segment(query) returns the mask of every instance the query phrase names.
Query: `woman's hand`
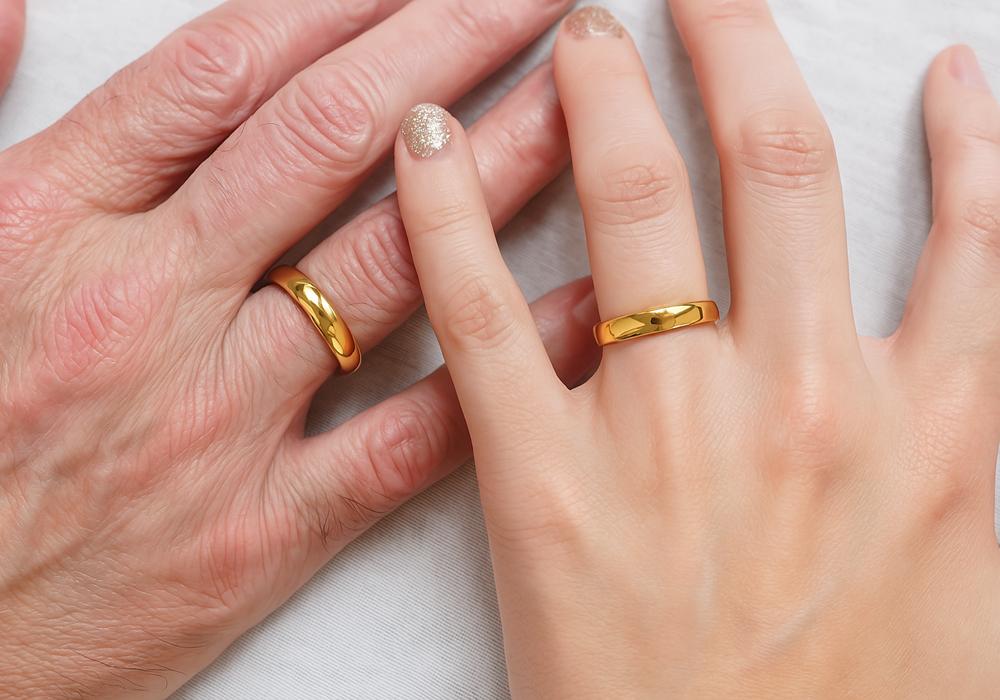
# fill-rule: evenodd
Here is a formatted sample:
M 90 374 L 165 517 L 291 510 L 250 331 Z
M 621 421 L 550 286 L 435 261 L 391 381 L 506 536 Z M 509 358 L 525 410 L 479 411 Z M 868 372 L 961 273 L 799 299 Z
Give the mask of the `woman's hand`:
M 1000 684 L 1000 558 L 993 526 L 994 478 L 1000 418 L 1000 112 L 969 48 L 952 48 L 935 61 L 927 82 L 927 123 L 934 166 L 935 222 L 905 320 L 891 339 L 858 339 L 852 314 L 840 183 L 830 134 L 762 0 L 672 0 L 674 18 L 693 59 L 721 162 L 733 301 L 727 320 L 611 345 L 594 379 L 575 392 L 564 388 L 549 364 L 525 303 L 498 253 L 468 142 L 450 117 L 409 119 L 396 152 L 401 208 L 428 308 L 470 426 L 493 554 L 514 694 L 523 697 L 994 697 Z M 570 128 L 572 152 L 602 319 L 709 298 L 685 167 L 657 111 L 635 46 L 609 14 L 590 8 L 566 20 L 555 50 L 557 84 Z M 408 152 L 422 121 L 453 133 L 449 143 L 427 159 Z
M 303 427 L 311 395 L 336 367 L 331 354 L 305 316 L 280 289 L 249 292 L 271 263 L 349 196 L 386 152 L 408 107 L 421 99 L 453 101 L 554 21 L 568 3 L 561 0 L 378 0 L 232 0 L 181 30 L 102 87 L 50 129 L 0 155 L 0 648 L 0 697 L 164 697 L 287 597 L 348 541 L 467 457 L 468 437 L 448 376 L 441 372 L 324 436 L 304 440 Z M 374 346 L 419 307 L 420 295 L 394 198 L 375 206 L 306 256 L 300 264 L 347 319 L 363 348 Z M 474 134 L 492 218 L 500 225 L 566 164 L 565 128 L 547 70 L 532 75 L 479 124 Z M 571 382 L 587 371 L 587 328 L 562 312 L 591 293 L 589 281 L 561 291 L 536 307 L 557 363 Z M 0 57 L 17 44 L 0 29 Z

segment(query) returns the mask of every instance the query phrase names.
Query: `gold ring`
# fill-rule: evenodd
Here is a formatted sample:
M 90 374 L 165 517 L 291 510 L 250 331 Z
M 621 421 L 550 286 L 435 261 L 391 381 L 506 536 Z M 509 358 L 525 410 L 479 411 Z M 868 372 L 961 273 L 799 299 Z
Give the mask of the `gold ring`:
M 346 375 L 355 372 L 360 367 L 362 355 L 350 328 L 312 281 L 296 268 L 288 266 L 278 266 L 267 275 L 267 280 L 285 290 L 308 316 L 327 344 L 339 365 L 341 373 Z
M 636 339 L 644 336 L 668 332 L 698 325 L 713 323 L 719 320 L 720 316 L 717 304 L 712 301 L 699 301 L 676 306 L 652 309 L 620 317 L 598 324 L 594 329 L 595 338 L 601 347 Z

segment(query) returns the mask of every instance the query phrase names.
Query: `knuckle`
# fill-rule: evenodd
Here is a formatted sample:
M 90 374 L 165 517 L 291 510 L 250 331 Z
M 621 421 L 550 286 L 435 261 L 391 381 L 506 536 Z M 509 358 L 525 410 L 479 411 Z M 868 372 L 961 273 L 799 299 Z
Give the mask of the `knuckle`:
M 510 39 L 515 33 L 511 18 L 513 14 L 500 3 L 493 1 L 486 3 L 481 0 L 462 0 L 454 5 L 450 19 L 450 24 L 457 38 L 456 45 L 470 54 L 474 52 L 481 55 L 483 51 L 490 53 L 509 46 Z
M 443 323 L 439 326 L 446 335 L 451 346 L 464 351 L 474 352 L 491 350 L 513 341 L 516 333 L 515 316 L 508 303 L 496 289 L 496 285 L 481 276 L 473 276 L 460 284 L 455 292 L 448 297 L 443 308 Z
M 787 383 L 778 393 L 775 406 L 776 420 L 769 424 L 766 433 L 770 453 L 766 462 L 768 469 L 778 478 L 791 474 L 818 476 L 835 470 L 847 461 L 850 442 L 851 427 L 841 399 L 842 392 L 835 377 L 828 376 L 821 370 L 805 371 Z
M 378 18 L 380 10 L 383 4 L 381 0 L 353 0 L 352 2 L 344 3 L 338 3 L 338 11 L 342 20 L 347 23 L 350 27 L 360 30 L 369 25 Z
M 302 159 L 311 168 L 318 165 L 325 170 L 333 169 L 339 172 L 353 173 L 363 169 L 371 156 L 377 131 L 377 116 L 386 112 L 379 105 L 377 85 L 390 84 L 373 79 L 368 69 L 356 65 L 350 68 L 338 67 L 333 69 L 316 71 L 302 78 L 293 89 L 285 91 L 279 99 L 279 109 L 282 119 L 279 134 L 297 157 L 290 161 L 292 167 L 303 167 Z M 277 162 L 276 167 L 290 167 Z
M 453 434 L 463 429 L 453 420 L 449 421 L 436 407 L 425 402 L 415 402 L 384 413 L 363 429 L 352 432 L 346 442 L 350 457 L 342 462 L 343 472 L 335 489 L 314 483 L 308 490 L 318 495 L 304 500 L 299 493 L 293 493 L 297 519 L 325 549 L 329 549 L 350 535 L 364 530 L 406 500 L 425 488 L 440 469 L 450 451 Z
M 498 172 L 503 170 L 502 166 L 517 166 L 521 171 L 529 173 L 537 172 L 554 173 L 565 167 L 567 160 L 567 148 L 563 138 L 553 138 L 552 134 L 561 132 L 564 127 L 556 128 L 557 120 L 562 120 L 561 109 L 557 102 L 546 99 L 534 109 L 518 118 L 491 127 L 488 138 L 492 148 L 478 149 L 477 156 L 487 172 L 495 167 Z
M 923 485 L 922 489 L 924 512 L 934 521 L 941 521 L 970 501 L 977 501 L 988 486 L 987 482 L 994 471 L 985 466 L 995 464 L 996 452 L 990 449 L 990 441 L 980 439 L 991 432 L 994 438 L 1000 437 L 996 422 L 991 426 L 985 425 L 980 410 L 969 405 L 962 395 L 943 395 L 921 403 L 917 425 L 910 431 L 911 439 L 907 452 L 910 457 L 907 461 L 908 469 Z
M 166 463 L 196 447 L 208 448 L 212 443 L 219 441 L 219 436 L 233 430 L 245 408 L 236 398 L 237 392 L 218 378 L 223 376 L 221 368 L 213 372 L 199 372 L 184 383 L 184 389 L 165 411 L 165 418 L 159 438 L 150 442 L 150 450 L 164 456 Z
M 596 206 L 594 215 L 598 221 L 612 232 L 621 231 L 625 241 L 636 241 L 636 234 L 648 230 L 660 239 L 663 221 L 677 214 L 688 191 L 687 177 L 684 165 L 679 155 L 636 163 L 633 158 L 627 166 L 605 166 L 594 191 L 586 194 Z M 617 158 L 607 158 L 606 162 L 614 162 Z
M 768 190 L 787 191 L 811 191 L 827 187 L 832 173 L 836 171 L 836 156 L 832 136 L 822 119 L 787 110 L 772 109 L 755 114 L 742 123 L 736 145 L 731 150 L 737 164 L 741 166 L 746 180 Z
M 334 278 L 340 287 L 338 300 L 348 318 L 367 318 L 379 325 L 390 326 L 419 303 L 420 289 L 405 231 L 398 209 L 394 204 L 381 206 L 357 222 L 355 231 L 344 232 L 345 249 L 337 254 L 341 273 Z
M 263 42 L 262 33 L 248 16 L 235 15 L 223 22 L 197 23 L 181 30 L 174 39 L 165 44 L 159 59 L 167 65 L 162 83 L 154 88 L 169 92 L 171 104 L 188 112 L 190 117 L 215 129 L 234 127 L 245 120 L 261 103 L 266 93 L 266 71 L 262 70 L 261 52 L 257 47 Z
M 455 427 L 443 418 L 437 410 L 422 402 L 397 408 L 383 416 L 372 435 L 366 450 L 367 459 L 365 468 L 368 474 L 365 491 L 372 494 L 376 500 L 391 508 L 426 487 L 430 476 L 446 457 L 450 443 L 449 430 Z
M 141 359 L 144 353 L 134 351 L 144 342 L 163 304 L 164 295 L 159 293 L 153 280 L 137 276 L 128 276 L 106 273 L 100 277 L 80 283 L 69 290 L 52 309 L 47 310 L 38 330 L 40 336 L 37 343 L 47 372 L 57 386 L 119 377 L 124 367 Z
M 265 558 L 269 554 L 262 537 L 263 533 L 256 519 L 225 513 L 215 519 L 209 518 L 195 552 L 194 566 L 190 566 L 178 573 L 178 580 L 204 611 L 216 610 L 222 613 L 242 608 L 245 603 L 246 585 L 257 576 L 260 568 L 266 564 Z
M 22 268 L 30 259 L 38 257 L 40 252 L 39 246 L 43 243 L 47 234 L 45 224 L 48 218 L 57 207 L 54 201 L 54 194 L 49 186 L 44 183 L 21 180 L 0 183 L 0 267 Z
M 488 514 L 491 538 L 500 549 L 550 557 L 579 552 L 586 544 L 593 519 L 592 504 L 579 483 L 560 476 L 544 475 L 534 480 L 532 487 L 520 502 L 515 516 L 498 517 L 494 514 Z M 539 446 L 543 451 L 547 446 L 539 439 Z
M 990 256 L 990 261 L 994 264 L 1000 260 L 1000 196 L 973 199 L 965 204 L 959 216 L 958 228 L 961 236 L 976 250 Z

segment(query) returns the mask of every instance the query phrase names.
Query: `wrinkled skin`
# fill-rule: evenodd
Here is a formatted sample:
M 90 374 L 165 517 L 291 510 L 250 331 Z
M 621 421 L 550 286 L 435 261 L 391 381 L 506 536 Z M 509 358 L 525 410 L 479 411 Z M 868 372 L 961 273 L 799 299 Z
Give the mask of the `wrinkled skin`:
M 858 338 L 851 309 L 841 189 L 832 138 L 762 0 L 670 0 L 674 20 L 691 55 L 720 159 L 733 304 L 724 321 L 609 346 L 597 375 L 576 390 L 567 389 L 552 371 L 523 300 L 494 243 L 472 156 L 457 122 L 453 143 L 430 159 L 414 158 L 401 141 L 396 148 L 400 205 L 427 305 L 470 427 L 495 567 L 513 694 L 525 698 L 995 698 L 1000 687 L 1000 560 L 994 528 L 995 468 L 1000 426 L 1000 110 L 969 47 L 951 47 L 936 60 L 927 75 L 926 118 L 934 181 L 934 223 L 903 323 L 890 339 Z M 602 319 L 709 297 L 685 168 L 657 111 L 636 47 L 605 15 L 567 21 L 557 40 L 554 75 L 565 111 Z
M 468 457 L 468 437 L 448 374 L 440 372 L 324 436 L 304 438 L 304 423 L 311 396 L 335 369 L 330 353 L 293 301 L 274 287 L 250 291 L 274 261 L 350 195 L 390 147 L 405 110 L 420 100 L 454 101 L 558 18 L 568 2 L 425 0 L 232 0 L 187 26 L 113 78 L 52 127 L 0 155 L 0 568 L 0 697 L 165 697 L 287 597 L 355 536 Z M 390 197 L 326 240 L 299 262 L 350 323 L 362 347 L 371 349 L 420 305 L 420 295 L 395 199 Z M 546 68 L 527 79 L 475 127 L 475 140 L 495 222 L 504 223 L 567 163 L 565 128 Z M 586 280 L 555 293 L 535 306 L 537 320 L 567 381 L 573 382 L 593 363 L 587 326 L 562 312 L 568 305 L 590 305 Z M 0 81 L 10 76 L 21 39 L 23 6 L 19 0 L 0 1 Z

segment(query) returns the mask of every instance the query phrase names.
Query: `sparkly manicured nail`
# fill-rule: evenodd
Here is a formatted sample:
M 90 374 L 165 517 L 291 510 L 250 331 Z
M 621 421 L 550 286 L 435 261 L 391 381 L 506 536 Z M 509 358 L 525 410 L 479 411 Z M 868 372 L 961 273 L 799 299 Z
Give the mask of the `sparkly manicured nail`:
M 452 133 L 448 123 L 447 112 L 442 108 L 433 104 L 420 104 L 413 108 L 404 120 L 401 129 L 401 133 L 409 151 L 414 157 L 422 159 L 429 158 L 444 149 L 451 142 Z
M 565 24 L 568 31 L 574 36 L 581 39 L 596 37 L 613 37 L 620 38 L 624 36 L 624 28 L 611 12 L 602 7 L 591 6 L 580 9 L 570 15 L 566 20 Z

